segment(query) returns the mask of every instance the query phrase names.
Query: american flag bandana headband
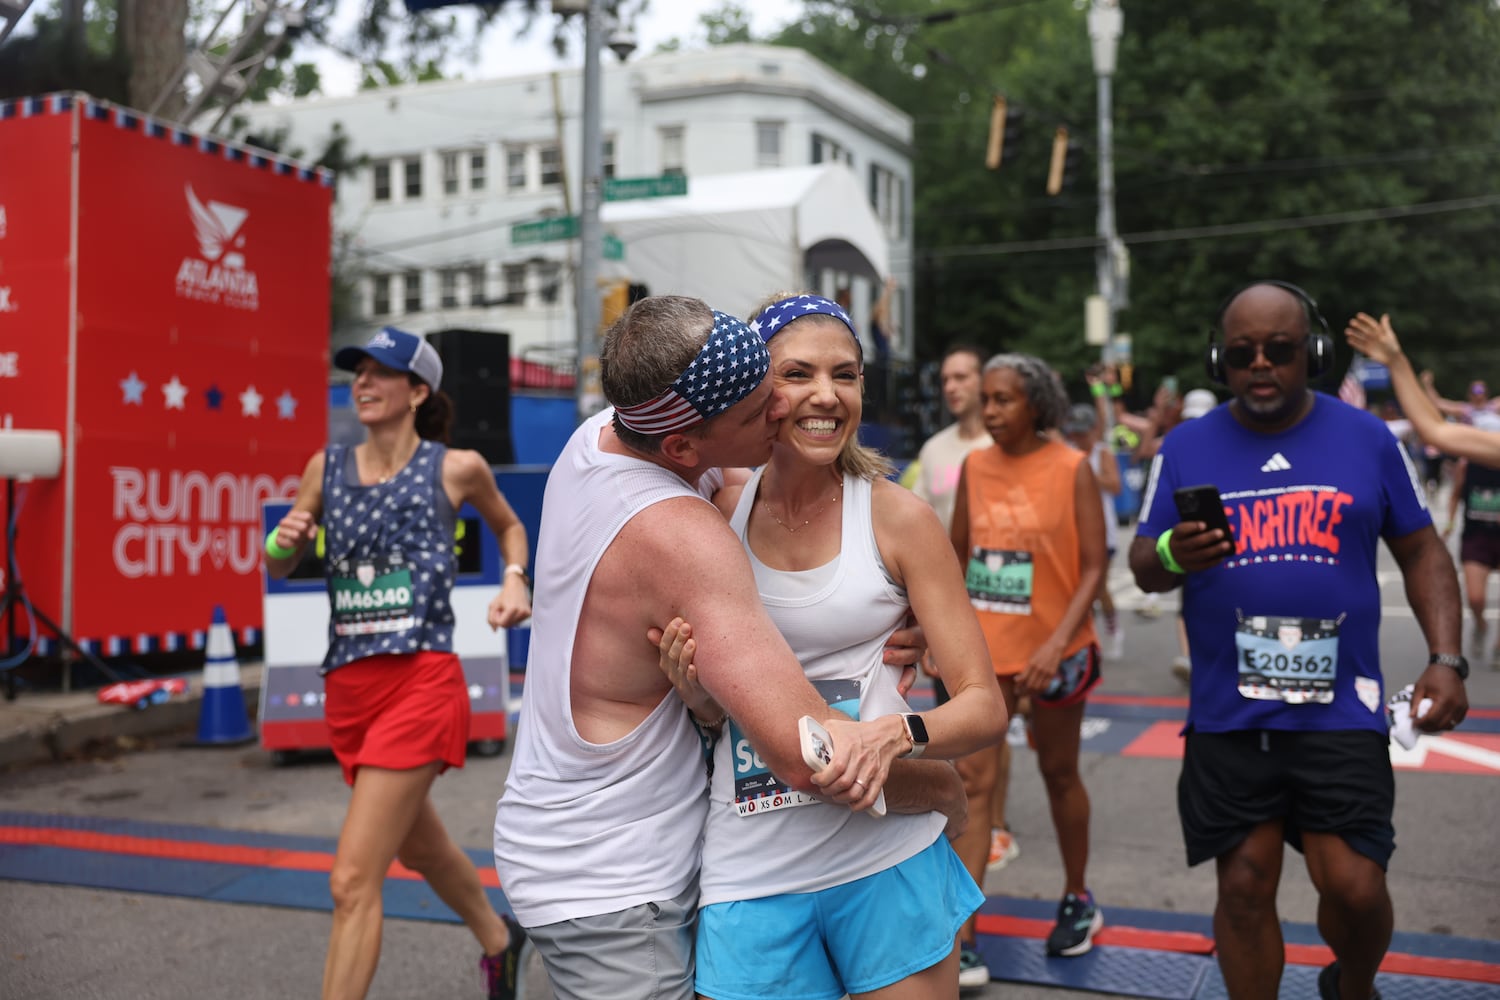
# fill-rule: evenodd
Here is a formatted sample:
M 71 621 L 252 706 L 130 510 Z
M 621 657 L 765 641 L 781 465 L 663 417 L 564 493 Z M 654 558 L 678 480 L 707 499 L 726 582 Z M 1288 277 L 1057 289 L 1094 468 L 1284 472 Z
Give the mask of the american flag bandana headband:
M 765 308 L 749 325 L 751 329 L 767 342 L 787 324 L 806 315 L 817 314 L 827 315 L 839 320 L 846 326 L 857 342 L 858 336 L 848 312 L 836 302 L 825 297 L 808 294 L 802 294 L 778 301 Z
M 738 318 L 713 309 L 714 326 L 702 349 L 682 374 L 660 395 L 644 403 L 628 406 L 616 406 L 615 414 L 625 427 L 642 434 L 655 435 L 681 431 L 721 414 L 760 386 L 769 370 L 770 356 L 764 342 Z

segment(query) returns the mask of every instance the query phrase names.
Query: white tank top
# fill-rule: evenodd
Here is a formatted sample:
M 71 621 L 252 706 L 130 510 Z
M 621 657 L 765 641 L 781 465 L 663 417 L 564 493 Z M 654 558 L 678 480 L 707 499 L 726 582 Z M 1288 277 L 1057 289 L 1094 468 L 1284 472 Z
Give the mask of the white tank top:
M 1106 548 L 1110 553 L 1118 548 L 1119 525 L 1115 502 L 1115 496 L 1105 491 L 1100 487 L 1100 493 L 1104 517 Z M 1089 463 L 1097 481 L 1102 461 L 1102 453 L 1108 448 L 1103 442 L 1094 444 L 1089 455 Z
M 497 809 L 494 839 L 496 866 L 503 889 L 522 925 L 531 926 L 608 913 L 677 896 L 693 883 L 698 871 L 705 806 L 705 772 L 702 744 L 681 701 L 671 691 L 631 734 L 609 744 L 588 743 L 578 732 L 571 716 L 570 676 L 576 627 L 595 566 L 620 531 L 635 514 L 664 499 L 701 495 L 675 474 L 643 460 L 601 451 L 597 438 L 613 413 L 608 410 L 586 421 L 572 436 L 548 475 L 538 540 L 530 654 L 511 768 Z M 700 488 L 715 489 L 723 477 L 705 476 Z
M 816 891 L 880 872 L 921 852 L 942 835 L 946 819 L 938 813 L 876 817 L 791 792 L 766 771 L 733 721 L 716 748 L 700 887 L 700 905 L 780 894 Z M 871 511 L 872 484 L 867 480 L 845 476 L 841 552 L 832 563 L 804 572 L 777 571 L 750 555 L 762 601 L 816 688 L 830 704 L 861 719 L 910 710 L 895 688 L 901 672 L 882 663 L 885 639 L 903 622 L 909 607 L 905 592 L 891 581 L 876 548 Z M 761 480 L 761 469 L 746 485 L 730 525 L 745 542 L 749 515 Z

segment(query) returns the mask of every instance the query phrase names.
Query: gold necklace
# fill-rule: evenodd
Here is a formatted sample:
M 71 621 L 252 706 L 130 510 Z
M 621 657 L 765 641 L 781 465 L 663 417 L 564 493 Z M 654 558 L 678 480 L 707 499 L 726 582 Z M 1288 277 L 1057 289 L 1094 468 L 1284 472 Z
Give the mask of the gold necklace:
M 801 525 L 790 525 L 779 518 L 767 500 L 763 498 L 762 504 L 768 515 L 779 525 L 790 533 L 794 533 L 810 525 L 811 521 L 816 518 L 831 504 L 837 502 L 842 490 L 842 481 L 832 497 L 816 508 L 808 518 L 803 521 Z
M 398 462 L 388 468 L 388 471 L 382 472 L 377 471 L 372 468 L 377 478 L 377 484 L 385 484 L 396 475 L 409 463 L 415 452 L 413 452 L 412 456 L 408 456 L 406 460 Z M 373 468 L 373 462 L 371 464 Z

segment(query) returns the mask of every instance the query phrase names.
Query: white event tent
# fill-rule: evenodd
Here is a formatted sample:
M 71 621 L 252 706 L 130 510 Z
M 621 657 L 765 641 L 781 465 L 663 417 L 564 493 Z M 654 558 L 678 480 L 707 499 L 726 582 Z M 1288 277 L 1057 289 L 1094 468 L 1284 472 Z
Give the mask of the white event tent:
M 854 171 L 839 163 L 690 178 L 687 195 L 605 203 L 602 213 L 603 228 L 624 242 L 624 261 L 606 263 L 605 272 L 646 285 L 651 294 L 682 294 L 700 297 L 714 307 L 741 316 L 770 292 L 806 288 L 812 275 L 826 269 L 862 277 L 878 288 L 889 272 L 888 242 Z

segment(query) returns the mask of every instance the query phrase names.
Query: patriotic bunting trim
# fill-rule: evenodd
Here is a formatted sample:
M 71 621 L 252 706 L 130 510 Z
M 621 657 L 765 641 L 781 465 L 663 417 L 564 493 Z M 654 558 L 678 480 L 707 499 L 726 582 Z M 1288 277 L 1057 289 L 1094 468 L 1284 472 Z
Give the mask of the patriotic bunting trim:
M 194 146 L 205 155 L 218 155 L 231 162 L 242 162 L 255 169 L 269 169 L 279 175 L 291 176 L 305 182 L 316 182 L 326 187 L 333 186 L 333 172 L 323 167 L 308 167 L 257 149 L 199 135 L 139 113 L 81 93 L 68 92 L 31 97 L 0 100 L 0 120 L 64 114 L 79 108 L 85 119 L 108 122 L 123 130 L 139 132 L 149 137 L 164 139 L 180 146 Z

